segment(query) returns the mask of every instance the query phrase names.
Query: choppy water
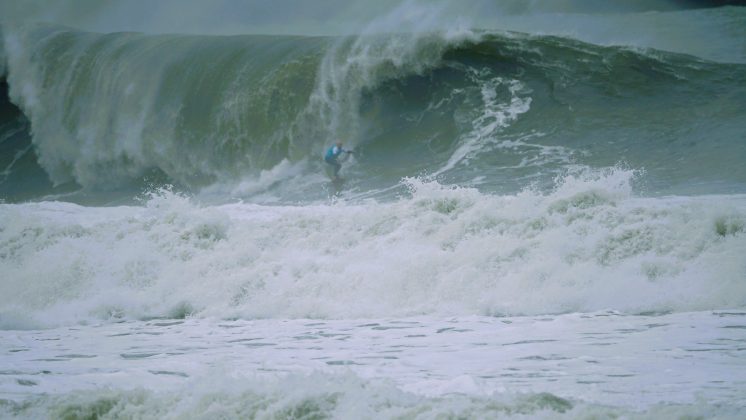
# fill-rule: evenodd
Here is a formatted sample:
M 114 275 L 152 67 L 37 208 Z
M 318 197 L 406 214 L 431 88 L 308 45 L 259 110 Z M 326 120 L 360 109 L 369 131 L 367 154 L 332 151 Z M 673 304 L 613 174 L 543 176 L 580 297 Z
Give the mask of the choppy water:
M 0 52 L 0 416 L 30 418 L 178 418 L 182 417 L 337 418 L 543 417 L 592 418 L 741 418 L 746 411 L 743 319 L 746 306 L 746 86 L 746 11 L 743 7 L 639 13 L 537 13 L 474 18 L 469 26 L 431 14 L 432 5 L 407 2 L 350 36 L 312 34 L 215 36 L 85 30 L 31 19 L 2 21 Z M 343 186 L 330 184 L 320 155 L 337 138 L 357 152 L 343 164 Z
M 32 392 L 40 394 L 30 406 L 6 401 L 0 411 L 12 415 L 83 415 L 101 410 L 117 416 L 171 417 L 258 416 L 305 416 L 434 418 L 438 416 L 576 418 L 594 417 L 674 417 L 697 414 L 708 418 L 737 418 L 746 403 L 742 390 L 746 382 L 743 354 L 746 349 L 746 312 L 701 312 L 659 316 L 625 316 L 616 312 L 518 318 L 464 317 L 440 318 L 427 317 L 336 320 L 258 320 L 254 321 L 160 320 L 61 328 L 41 331 L 3 332 L 2 357 L 14 367 L 0 371 L 0 395 L 11 400 Z

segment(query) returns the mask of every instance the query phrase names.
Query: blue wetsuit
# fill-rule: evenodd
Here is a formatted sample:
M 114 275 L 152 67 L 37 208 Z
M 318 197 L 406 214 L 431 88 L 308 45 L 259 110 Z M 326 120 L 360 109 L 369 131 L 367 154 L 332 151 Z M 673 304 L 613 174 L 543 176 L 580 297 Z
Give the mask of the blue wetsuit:
M 340 147 L 335 145 L 329 148 L 326 153 L 324 157 L 325 162 L 330 165 L 334 167 L 334 178 L 338 177 L 338 173 L 341 169 L 341 165 L 337 160 L 340 155 L 344 152 L 349 153 L 349 151 L 345 150 Z

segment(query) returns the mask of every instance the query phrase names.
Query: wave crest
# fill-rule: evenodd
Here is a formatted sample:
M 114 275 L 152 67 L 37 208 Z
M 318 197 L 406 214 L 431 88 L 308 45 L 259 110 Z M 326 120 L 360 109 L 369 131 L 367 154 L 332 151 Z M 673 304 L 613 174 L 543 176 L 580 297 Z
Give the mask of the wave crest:
M 498 191 L 517 191 L 532 182 L 547 182 L 571 165 L 608 168 L 621 160 L 637 168 L 647 168 L 653 186 L 660 190 L 685 183 L 692 177 L 710 182 L 743 183 L 746 173 L 738 163 L 746 152 L 739 137 L 744 81 L 740 65 L 711 63 L 690 57 L 654 51 L 592 45 L 558 37 L 469 31 L 361 36 L 346 38 L 254 36 L 223 37 L 89 33 L 48 25 L 33 25 L 4 35 L 11 99 L 29 118 L 39 162 L 56 184 L 73 181 L 87 188 L 116 189 L 151 178 L 192 188 L 237 182 L 277 166 L 282 162 L 317 161 L 324 145 L 340 137 L 361 148 L 360 177 L 376 182 L 367 189 L 390 187 L 403 177 L 427 173 L 442 182 L 468 183 L 491 177 L 496 181 L 484 188 L 512 187 Z M 692 119 L 692 108 L 707 114 L 707 118 Z M 705 143 L 700 140 L 715 129 L 718 134 Z M 672 158 L 681 164 L 659 166 Z M 660 130 L 661 118 L 670 129 Z

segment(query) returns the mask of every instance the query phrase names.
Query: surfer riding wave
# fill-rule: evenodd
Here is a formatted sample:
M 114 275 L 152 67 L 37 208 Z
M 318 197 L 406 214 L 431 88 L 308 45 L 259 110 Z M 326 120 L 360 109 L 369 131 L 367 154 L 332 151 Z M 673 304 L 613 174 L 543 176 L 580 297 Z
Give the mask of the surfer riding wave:
M 335 181 L 341 180 L 340 179 L 338 174 L 342 166 L 338 159 L 343 153 L 351 154 L 355 151 L 342 149 L 343 144 L 342 140 L 338 140 L 335 145 L 328 148 L 325 154 L 324 159 L 325 163 L 330 166 L 333 171 L 332 179 Z

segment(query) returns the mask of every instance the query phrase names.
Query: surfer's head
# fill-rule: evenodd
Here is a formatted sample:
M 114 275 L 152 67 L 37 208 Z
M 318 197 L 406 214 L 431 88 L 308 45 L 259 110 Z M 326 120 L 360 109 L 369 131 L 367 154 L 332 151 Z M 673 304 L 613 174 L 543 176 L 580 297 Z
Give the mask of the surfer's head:
M 340 139 L 336 141 L 336 146 L 341 148 L 343 144 L 343 141 Z

